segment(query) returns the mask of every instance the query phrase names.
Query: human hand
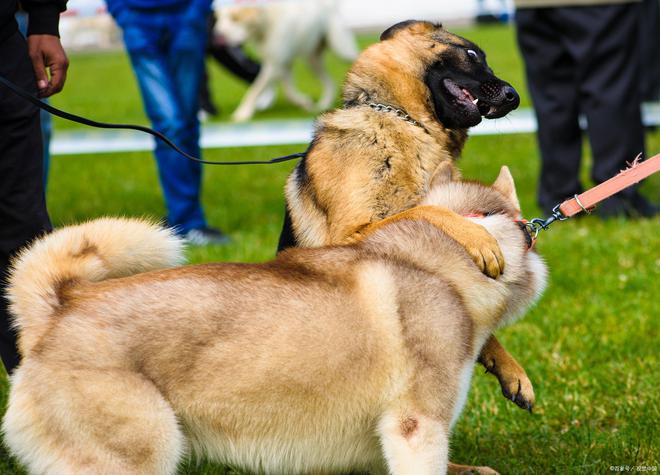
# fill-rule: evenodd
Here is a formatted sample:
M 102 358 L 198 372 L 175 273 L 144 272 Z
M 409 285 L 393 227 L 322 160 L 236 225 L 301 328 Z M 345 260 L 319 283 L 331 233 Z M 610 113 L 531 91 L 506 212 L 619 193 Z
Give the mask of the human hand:
M 28 49 L 37 82 L 38 94 L 41 97 L 48 97 L 61 91 L 64 85 L 69 62 L 65 52 L 58 37 L 53 35 L 41 34 L 28 35 Z

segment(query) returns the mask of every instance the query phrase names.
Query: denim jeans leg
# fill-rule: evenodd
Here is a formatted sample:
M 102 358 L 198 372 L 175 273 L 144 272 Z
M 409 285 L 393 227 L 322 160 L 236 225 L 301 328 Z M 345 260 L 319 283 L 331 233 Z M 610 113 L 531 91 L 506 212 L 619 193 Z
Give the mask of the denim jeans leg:
M 157 40 L 141 43 L 139 35 L 152 36 L 154 32 L 140 25 L 132 25 L 124 30 L 126 44 L 141 91 L 146 111 L 155 129 L 165 134 L 187 152 L 193 154 L 199 154 L 198 138 L 199 132 L 190 137 L 184 110 L 189 109 L 181 103 L 177 85 L 174 80 L 176 73 L 171 67 L 166 48 L 159 49 Z M 168 211 L 168 222 L 182 234 L 192 229 L 206 226 L 200 200 L 201 176 L 201 165 L 188 160 L 160 141 L 157 140 L 155 152 L 161 182 Z M 132 41 L 148 46 L 132 48 Z M 197 102 L 195 98 L 195 110 Z
M 181 28 L 177 26 L 171 33 L 173 38 L 168 56 L 169 67 L 173 74 L 173 79 L 178 102 L 181 108 L 181 113 L 180 117 L 183 128 L 181 145 L 188 153 L 201 158 L 200 139 L 200 125 L 198 117 L 199 103 L 199 93 L 204 71 L 205 46 L 207 40 L 206 27 L 203 23 L 199 29 L 187 27 Z M 188 162 L 189 173 L 196 181 L 201 190 L 202 174 L 202 168 L 198 163 Z

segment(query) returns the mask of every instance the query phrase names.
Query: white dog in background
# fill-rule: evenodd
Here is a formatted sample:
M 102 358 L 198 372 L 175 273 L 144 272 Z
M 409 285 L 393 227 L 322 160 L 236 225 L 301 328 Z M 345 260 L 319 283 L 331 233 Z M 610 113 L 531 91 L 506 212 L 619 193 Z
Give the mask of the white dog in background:
M 248 41 L 254 44 L 263 63 L 260 72 L 231 118 L 238 122 L 249 120 L 257 109 L 266 109 L 272 102 L 277 84 L 281 81 L 285 95 L 292 103 L 308 111 L 322 111 L 331 108 L 336 96 L 336 85 L 324 66 L 322 54 L 327 47 L 331 49 L 341 58 L 351 62 L 357 58 L 358 50 L 354 35 L 343 23 L 339 15 L 336 0 L 282 0 L 268 2 L 254 6 L 224 6 L 217 9 L 218 19 L 215 32 L 223 36 L 230 45 L 239 45 Z M 322 94 L 317 104 L 296 88 L 292 76 L 293 62 L 299 58 L 305 59 L 322 84 Z

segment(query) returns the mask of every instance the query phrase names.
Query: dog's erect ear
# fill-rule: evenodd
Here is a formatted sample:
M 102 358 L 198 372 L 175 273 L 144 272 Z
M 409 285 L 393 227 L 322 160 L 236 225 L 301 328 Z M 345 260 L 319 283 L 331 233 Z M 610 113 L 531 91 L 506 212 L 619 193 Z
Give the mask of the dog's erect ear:
M 440 163 L 433 176 L 431 180 L 430 188 L 434 188 L 436 186 L 460 179 L 460 173 L 454 166 L 450 161 L 445 161 Z
M 384 41 L 391 38 L 399 31 L 406 28 L 411 25 L 418 22 L 415 20 L 407 20 L 398 23 L 388 28 L 382 33 L 380 37 L 380 41 Z
M 506 197 L 514 204 L 516 209 L 520 209 L 520 204 L 517 196 L 514 179 L 513 178 L 508 167 L 503 165 L 497 178 L 493 184 L 493 188 L 500 192 Z
M 425 33 L 442 28 L 442 23 L 433 23 L 425 21 L 411 20 L 407 20 L 398 23 L 390 27 L 381 34 L 380 41 L 384 41 L 390 39 L 399 31 L 410 28 L 414 33 Z

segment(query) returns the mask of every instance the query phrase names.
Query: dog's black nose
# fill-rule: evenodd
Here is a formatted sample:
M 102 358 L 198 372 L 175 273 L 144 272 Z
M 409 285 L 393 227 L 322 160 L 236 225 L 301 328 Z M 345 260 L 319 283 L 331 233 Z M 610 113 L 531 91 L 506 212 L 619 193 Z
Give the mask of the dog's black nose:
M 505 98 L 506 102 L 512 103 L 515 102 L 519 101 L 519 96 L 515 89 L 512 86 L 508 85 L 504 87 L 503 91 Z

